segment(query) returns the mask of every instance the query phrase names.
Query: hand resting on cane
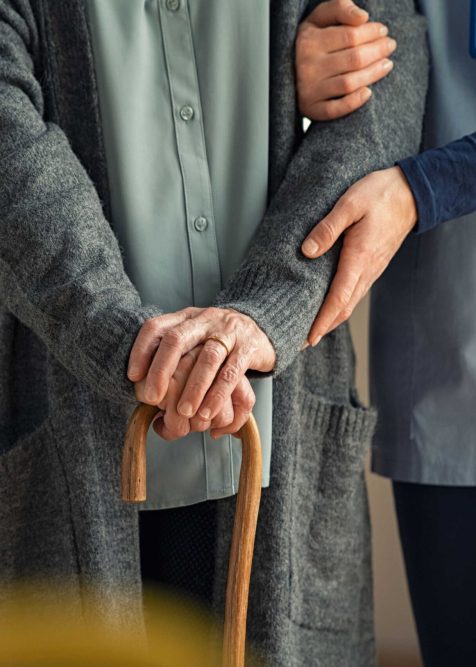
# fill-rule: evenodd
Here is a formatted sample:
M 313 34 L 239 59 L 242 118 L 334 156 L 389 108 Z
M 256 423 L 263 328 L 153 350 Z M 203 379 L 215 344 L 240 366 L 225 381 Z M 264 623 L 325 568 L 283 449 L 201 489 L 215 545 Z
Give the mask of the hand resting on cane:
M 245 374 L 248 369 L 267 372 L 272 370 L 276 360 L 274 348 L 266 335 L 250 317 L 236 311 L 222 308 L 196 308 L 192 307 L 151 319 L 144 323 L 135 340 L 129 359 L 128 376 L 134 383 L 137 400 L 162 408 L 153 427 L 161 437 L 171 440 L 183 437 L 192 431 L 203 431 L 211 428 L 214 438 L 229 433 L 236 433 L 247 420 L 255 402 L 254 393 Z

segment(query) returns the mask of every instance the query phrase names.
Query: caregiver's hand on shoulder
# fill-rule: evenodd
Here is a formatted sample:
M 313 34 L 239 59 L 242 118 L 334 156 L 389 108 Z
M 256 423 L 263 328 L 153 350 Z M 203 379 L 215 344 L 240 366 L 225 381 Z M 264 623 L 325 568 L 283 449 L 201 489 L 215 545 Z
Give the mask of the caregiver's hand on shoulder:
M 330 120 L 350 114 L 368 101 L 371 95 L 370 85 L 385 77 L 392 70 L 393 64 L 389 57 L 396 48 L 396 41 L 387 36 L 388 30 L 383 24 L 369 21 L 369 15 L 350 0 L 329 0 L 318 5 L 314 10 L 300 25 L 296 42 L 296 71 L 298 100 L 301 113 L 312 120 Z
M 335 205 L 331 212 L 316 225 L 302 245 L 302 254 L 311 259 L 316 259 L 329 250 L 344 232 L 344 237 L 337 270 L 327 295 L 308 336 L 308 344 L 315 345 L 327 333 L 349 318 L 356 306 L 383 272 L 417 221 L 417 209 L 412 191 L 403 173 L 398 166 L 369 174 L 351 186 Z
M 135 340 L 129 359 L 128 376 L 135 384 L 137 400 L 157 406 L 167 397 L 171 380 L 184 355 L 202 345 L 197 357 L 193 360 L 177 405 L 177 413 L 183 417 L 190 419 L 196 416 L 205 421 L 212 421 L 222 410 L 229 399 L 235 400 L 234 393 L 248 369 L 267 372 L 272 370 L 276 360 L 274 348 L 266 335 L 250 317 L 233 310 L 218 308 L 187 308 L 180 311 L 151 319 L 144 323 Z

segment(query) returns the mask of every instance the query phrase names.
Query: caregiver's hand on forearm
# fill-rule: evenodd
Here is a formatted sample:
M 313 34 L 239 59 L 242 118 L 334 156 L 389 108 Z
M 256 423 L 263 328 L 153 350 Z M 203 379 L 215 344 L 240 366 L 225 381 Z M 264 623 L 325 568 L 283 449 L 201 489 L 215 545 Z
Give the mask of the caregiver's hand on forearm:
M 300 25 L 296 42 L 296 71 L 298 102 L 302 114 L 313 120 L 331 120 L 351 113 L 366 103 L 371 95 L 370 85 L 381 79 L 391 71 L 393 64 L 389 57 L 396 48 L 396 41 L 387 36 L 388 30 L 383 24 L 369 21 L 369 14 L 358 7 L 350 0 L 330 0 L 320 4 Z
M 187 308 L 178 312 L 154 318 L 144 323 L 135 340 L 129 359 L 128 376 L 135 383 L 137 400 L 154 405 L 160 405 L 167 395 L 171 380 L 183 356 L 199 345 L 203 346 L 192 365 L 177 406 L 177 414 L 190 419 L 196 415 L 206 421 L 210 421 L 221 412 L 226 402 L 231 396 L 249 368 L 264 372 L 271 371 L 275 363 L 275 351 L 267 336 L 250 317 L 233 310 L 218 308 Z M 216 340 L 208 340 L 212 336 L 220 338 L 224 345 Z M 228 356 L 225 347 L 231 352 Z
M 324 302 L 308 335 L 308 344 L 315 345 L 327 333 L 349 318 L 356 306 L 383 272 L 417 221 L 417 209 L 411 188 L 399 167 L 394 167 L 371 173 L 351 186 L 338 201 L 330 213 L 315 226 L 302 245 L 302 252 L 307 258 L 315 259 L 329 250 L 344 232 L 344 238 L 337 271 Z

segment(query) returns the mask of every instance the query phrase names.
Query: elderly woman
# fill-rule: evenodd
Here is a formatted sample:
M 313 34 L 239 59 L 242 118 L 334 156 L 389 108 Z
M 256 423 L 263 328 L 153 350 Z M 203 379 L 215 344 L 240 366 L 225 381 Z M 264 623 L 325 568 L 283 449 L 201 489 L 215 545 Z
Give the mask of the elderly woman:
M 353 185 L 308 236 L 302 250 L 310 259 L 322 256 L 344 232 L 338 271 L 308 339 L 314 345 L 347 318 L 369 288 L 382 275 L 372 292 L 370 360 L 372 396 L 381 414 L 373 449 L 373 471 L 392 479 L 401 540 L 422 653 L 427 667 L 476 665 L 475 615 L 476 505 L 475 409 L 476 385 L 475 364 L 476 318 L 473 303 L 476 193 L 475 176 L 476 161 L 475 108 L 471 82 L 476 72 L 476 12 L 470 13 L 470 3 L 436 3 L 424 0 L 420 4 L 428 19 L 432 64 L 423 153 L 398 161 L 397 166 L 371 173 Z M 315 102 L 327 77 L 316 57 L 299 71 L 302 107 L 312 117 L 321 117 Z M 314 50 L 318 52 L 320 45 L 316 35 Z M 363 76 L 358 68 L 352 76 Z M 441 224 L 460 217 L 456 223 Z
M 331 41 L 338 20 L 356 21 L 356 32 L 340 29 L 343 52 L 330 58 L 343 70 L 361 54 L 381 61 L 395 48 L 382 21 L 399 42 L 398 67 L 379 87 L 368 107 L 335 126 L 316 124 L 304 135 L 296 102 L 294 45 L 304 5 L 300 0 L 246 1 L 112 1 L 0 0 L 0 212 L 2 450 L 0 460 L 0 573 L 3 585 L 31 575 L 66 580 L 82 612 L 82 589 L 93 587 L 95 618 L 119 626 L 142 622 L 141 578 L 178 586 L 222 609 L 240 451 L 229 435 L 245 421 L 254 401 L 249 382 L 253 378 L 266 462 L 252 582 L 248 632 L 272 665 L 372 666 L 373 662 L 371 585 L 368 519 L 362 464 L 374 424 L 374 412 L 361 407 L 355 394 L 352 345 L 345 325 L 315 348 L 301 349 L 336 266 L 337 251 L 314 263 L 298 252 L 302 239 L 354 180 L 374 169 L 387 166 L 419 146 L 426 81 L 425 25 L 410 1 L 375 2 L 377 24 L 357 30 L 368 14 L 341 0 L 305 8 Z M 149 437 L 149 498 L 139 512 L 119 500 L 119 462 L 125 423 L 137 399 L 161 406 L 162 413 Z M 309 34 L 299 32 L 297 57 L 310 50 Z M 373 35 L 383 41 L 369 54 L 366 44 Z

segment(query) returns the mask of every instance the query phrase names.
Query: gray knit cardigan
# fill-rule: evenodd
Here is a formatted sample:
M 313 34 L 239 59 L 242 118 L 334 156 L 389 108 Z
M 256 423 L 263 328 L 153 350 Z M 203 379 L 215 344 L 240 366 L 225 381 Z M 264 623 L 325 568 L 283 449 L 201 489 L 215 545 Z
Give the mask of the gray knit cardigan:
M 144 306 L 124 271 L 120 249 L 110 222 L 109 193 L 89 32 L 82 0 L 0 0 L 0 593 L 5 596 L 10 584 L 27 575 L 68 580 L 79 612 L 83 609 L 82 589 L 94 583 L 96 614 L 120 628 L 142 620 L 137 508 L 122 503 L 119 494 L 119 468 L 124 427 L 135 402 L 133 386 L 126 377 L 127 355 L 143 321 L 160 313 L 160 304 Z M 362 465 L 375 423 L 375 414 L 359 405 L 354 388 L 354 359 L 347 325 L 341 326 L 313 349 L 298 353 L 335 270 L 338 247 L 316 262 L 306 260 L 298 251 L 303 237 L 354 180 L 419 149 L 427 77 L 427 58 L 424 23 L 411 0 L 370 0 L 362 3 L 375 19 L 385 21 L 398 42 L 393 73 L 375 87 L 372 101 L 351 116 L 331 123 L 315 123 L 304 136 L 295 100 L 293 49 L 297 26 L 309 4 L 303 0 L 271 0 L 270 205 L 247 257 L 215 303 L 249 313 L 268 334 L 276 349 L 271 487 L 263 492 L 253 569 L 248 633 L 272 666 L 370 667 L 374 661 L 369 521 Z M 215 609 L 222 610 L 234 498 L 219 501 Z

